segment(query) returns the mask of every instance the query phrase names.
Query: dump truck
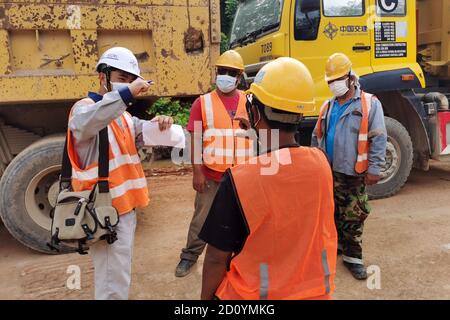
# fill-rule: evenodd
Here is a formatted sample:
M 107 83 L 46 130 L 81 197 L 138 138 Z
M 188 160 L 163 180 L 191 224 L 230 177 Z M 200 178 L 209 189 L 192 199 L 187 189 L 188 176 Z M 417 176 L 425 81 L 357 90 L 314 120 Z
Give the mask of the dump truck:
M 405 183 L 413 167 L 423 170 L 429 170 L 429 160 L 450 161 L 450 113 L 449 109 L 450 51 L 450 1 L 444 0 L 250 0 L 239 3 L 230 35 L 230 47 L 238 51 L 244 58 L 246 82 L 251 83 L 257 72 L 267 63 L 281 56 L 290 56 L 303 62 L 310 70 L 316 85 L 316 111 L 305 115 L 297 138 L 304 144 L 309 145 L 312 130 L 317 121 L 320 107 L 332 95 L 324 79 L 326 59 L 333 53 L 342 52 L 353 61 L 353 70 L 359 75 L 362 88 L 366 91 L 375 94 L 383 105 L 388 137 L 386 161 L 379 184 L 369 187 L 370 198 L 380 198 L 394 195 Z
M 148 94 L 142 98 L 141 109 L 134 112 L 140 113 L 158 97 L 190 97 L 202 94 L 209 90 L 213 81 L 214 63 L 219 55 L 220 45 L 220 2 L 216 0 L 116 0 L 86 1 L 54 0 L 40 1 L 6 0 L 0 4 L 0 214 L 5 226 L 15 238 L 30 248 L 43 252 L 51 252 L 46 244 L 49 239 L 51 223 L 51 211 L 59 191 L 58 181 L 69 111 L 74 102 L 87 95 L 88 91 L 98 91 L 99 82 L 95 67 L 100 55 L 110 47 L 122 46 L 131 49 L 139 61 L 143 77 L 155 81 Z

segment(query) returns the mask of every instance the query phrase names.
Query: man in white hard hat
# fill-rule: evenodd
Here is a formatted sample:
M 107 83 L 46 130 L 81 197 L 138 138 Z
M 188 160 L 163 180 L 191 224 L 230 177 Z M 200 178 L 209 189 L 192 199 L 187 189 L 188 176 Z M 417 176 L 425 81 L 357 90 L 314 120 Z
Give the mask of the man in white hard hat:
M 148 204 L 148 191 L 145 177 L 135 145 L 143 145 L 142 128 L 145 121 L 131 116 L 126 110 L 136 103 L 135 98 L 140 94 L 148 91 L 151 83 L 142 79 L 137 59 L 130 50 L 120 47 L 114 47 L 103 53 L 96 67 L 99 77 L 99 93 L 89 92 L 87 97 L 75 103 L 71 111 L 68 126 L 69 130 L 68 151 L 72 167 L 72 185 L 77 184 L 86 190 L 98 181 L 98 156 L 99 132 L 106 127 L 108 128 L 109 152 L 109 186 L 113 204 L 120 216 L 120 221 L 116 229 L 118 240 L 111 244 L 101 241 L 94 244 L 91 248 L 95 274 L 95 298 L 100 300 L 127 299 L 131 280 L 132 253 L 136 223 L 136 215 L 135 208 L 144 207 Z M 159 121 L 160 131 L 170 127 L 173 121 L 171 117 L 159 116 L 150 121 Z

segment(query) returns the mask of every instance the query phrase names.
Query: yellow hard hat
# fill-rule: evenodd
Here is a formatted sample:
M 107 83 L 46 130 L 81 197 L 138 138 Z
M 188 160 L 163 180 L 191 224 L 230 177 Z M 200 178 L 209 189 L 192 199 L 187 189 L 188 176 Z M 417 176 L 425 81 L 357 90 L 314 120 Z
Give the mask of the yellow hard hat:
M 344 76 L 350 72 L 352 67 L 352 63 L 346 55 L 342 53 L 335 53 L 329 57 L 326 63 L 325 72 L 325 81 L 329 82 L 335 80 Z
M 314 82 L 310 72 L 306 66 L 298 60 L 287 57 L 281 57 L 265 65 L 257 74 L 254 80 L 246 94 L 252 94 L 262 103 L 266 106 L 271 108 L 298 114 L 309 113 L 315 111 L 314 89 Z
M 233 50 L 229 50 L 225 52 L 217 59 L 217 61 L 215 65 L 217 67 L 224 67 L 238 69 L 242 71 L 244 70 L 244 64 L 243 60 L 241 56 L 237 51 Z

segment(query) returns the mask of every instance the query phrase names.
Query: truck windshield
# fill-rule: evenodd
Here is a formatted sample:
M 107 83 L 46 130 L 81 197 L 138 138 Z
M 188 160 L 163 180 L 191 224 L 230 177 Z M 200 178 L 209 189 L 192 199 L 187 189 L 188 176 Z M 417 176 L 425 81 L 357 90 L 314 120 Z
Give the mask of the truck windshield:
M 248 40 L 250 42 L 256 38 L 260 34 L 275 29 L 279 26 L 281 18 L 281 12 L 283 0 L 248 0 L 240 3 L 240 4 L 237 10 L 230 38 L 230 46 L 233 46 L 238 43 L 243 43 Z

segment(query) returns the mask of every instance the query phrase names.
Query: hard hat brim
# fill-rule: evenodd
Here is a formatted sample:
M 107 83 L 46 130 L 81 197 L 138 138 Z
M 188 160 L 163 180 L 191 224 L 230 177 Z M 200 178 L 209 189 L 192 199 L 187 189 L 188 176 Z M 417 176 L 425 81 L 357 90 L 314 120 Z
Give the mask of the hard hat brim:
M 266 106 L 275 109 L 288 112 L 300 114 L 307 113 L 312 113 L 316 111 L 315 100 L 309 101 L 299 101 L 286 99 L 282 99 L 269 93 L 260 86 L 254 83 L 252 83 L 249 89 L 244 93 L 248 94 L 252 94 L 262 103 Z
M 325 74 L 325 80 L 326 82 L 333 81 L 342 77 L 349 74 L 351 70 L 351 69 L 348 71 L 344 71 L 331 76 L 326 76 Z
M 106 64 L 106 65 L 122 71 L 126 72 L 135 76 L 141 79 L 145 79 L 139 74 L 136 74 L 136 73 L 130 70 L 125 70 L 122 68 L 117 67 L 113 65 L 103 62 L 98 62 L 96 66 L 96 71 L 99 72 L 98 67 L 102 64 Z
M 225 63 L 219 63 L 215 64 L 215 67 L 222 67 L 234 69 L 242 71 L 244 71 L 244 67 L 243 66 L 241 67 L 237 67 L 234 65 L 229 64 Z

